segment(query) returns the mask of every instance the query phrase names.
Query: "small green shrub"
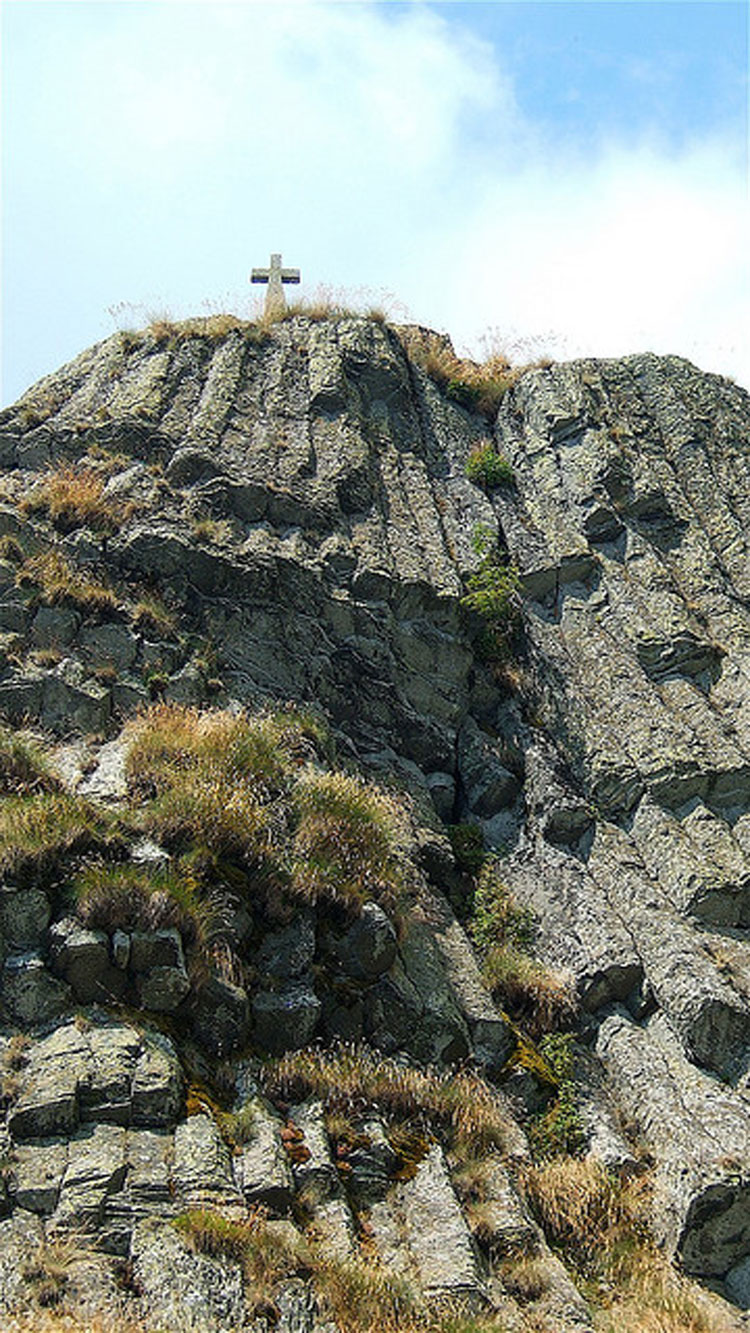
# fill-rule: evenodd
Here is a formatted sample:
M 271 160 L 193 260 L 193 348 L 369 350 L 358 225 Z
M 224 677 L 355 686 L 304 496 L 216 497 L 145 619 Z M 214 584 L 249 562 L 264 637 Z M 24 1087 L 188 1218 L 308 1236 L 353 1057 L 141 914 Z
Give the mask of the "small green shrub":
M 483 831 L 478 824 L 467 822 L 445 826 L 450 841 L 458 870 L 464 874 L 475 876 L 480 872 L 486 859 Z
M 551 1106 L 532 1121 L 529 1133 L 530 1142 L 536 1158 L 544 1160 L 560 1157 L 577 1156 L 586 1149 L 586 1140 L 578 1108 L 574 1079 L 574 1061 L 573 1038 L 571 1034 L 549 1033 L 539 1041 L 539 1050 L 551 1068 L 557 1081 L 557 1094 Z
M 520 577 L 513 563 L 503 563 L 498 552 L 493 546 L 493 533 L 483 525 L 477 525 L 473 537 L 474 548 L 481 557 L 479 568 L 468 577 L 466 584 L 467 591 L 461 599 L 461 606 L 467 611 L 479 617 L 482 623 L 482 631 L 477 640 L 477 650 L 484 659 L 501 662 L 508 654 L 512 636 L 520 617 Z
M 512 486 L 514 481 L 513 469 L 507 459 L 497 452 L 490 440 L 476 445 L 469 454 L 466 465 L 466 476 L 473 483 L 488 491 L 504 486 Z

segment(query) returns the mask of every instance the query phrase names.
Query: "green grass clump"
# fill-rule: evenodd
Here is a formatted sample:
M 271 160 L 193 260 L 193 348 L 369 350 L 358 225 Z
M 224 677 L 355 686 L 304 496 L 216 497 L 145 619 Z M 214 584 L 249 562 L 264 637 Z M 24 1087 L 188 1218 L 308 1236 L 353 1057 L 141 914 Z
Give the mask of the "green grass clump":
M 512 637 L 520 618 L 520 577 L 513 563 L 504 563 L 493 543 L 493 533 L 484 525 L 476 525 L 472 540 L 475 551 L 481 557 L 479 568 L 468 577 L 466 585 L 467 591 L 461 599 L 461 607 L 478 617 L 482 624 L 482 631 L 477 640 L 477 650 L 480 656 L 491 661 L 502 662 L 508 655 Z
M 469 480 L 486 491 L 490 491 L 503 486 L 512 486 L 514 481 L 513 469 L 507 459 L 497 452 L 490 441 L 485 441 L 476 445 L 469 454 L 466 465 L 466 475 Z
M 360 778 L 341 772 L 322 772 L 307 768 L 292 789 L 297 821 L 293 844 L 292 876 L 294 892 L 309 901 L 329 900 L 356 908 L 370 898 L 394 905 L 404 887 L 404 872 L 396 847 L 398 813 L 395 804 L 384 794 Z
M 114 823 L 106 814 L 84 799 L 64 792 L 48 791 L 28 796 L 8 796 L 0 804 L 0 874 L 23 877 L 42 877 L 56 870 L 65 857 L 115 846 L 119 841 Z
M 483 831 L 477 823 L 464 822 L 458 824 L 445 826 L 451 845 L 458 870 L 462 873 L 473 876 L 479 873 L 486 859 Z
M 40 745 L 24 732 L 15 732 L 0 724 L 0 796 L 25 796 L 36 792 L 57 790 L 60 786 L 59 779 L 52 773 L 48 759 Z
M 79 570 L 59 551 L 52 549 L 25 560 L 17 576 L 18 585 L 36 587 L 38 600 L 45 605 L 68 604 L 85 612 L 111 612 L 117 608 L 117 599 L 112 589 Z
M 586 1141 L 578 1109 L 574 1077 L 574 1065 L 573 1036 L 569 1033 L 548 1033 L 539 1041 L 539 1051 L 553 1072 L 556 1082 L 556 1096 L 550 1107 L 532 1121 L 529 1131 L 530 1142 L 536 1157 L 542 1160 L 580 1155 L 585 1149 Z
M 487 986 L 516 1019 L 536 1038 L 552 1029 L 570 1025 L 575 1015 L 575 999 L 570 977 L 548 967 L 531 953 L 535 935 L 534 917 L 530 910 L 518 904 L 501 879 L 499 862 L 494 858 L 488 858 L 481 869 L 475 886 L 473 910 L 469 930 L 479 952 L 483 977 Z

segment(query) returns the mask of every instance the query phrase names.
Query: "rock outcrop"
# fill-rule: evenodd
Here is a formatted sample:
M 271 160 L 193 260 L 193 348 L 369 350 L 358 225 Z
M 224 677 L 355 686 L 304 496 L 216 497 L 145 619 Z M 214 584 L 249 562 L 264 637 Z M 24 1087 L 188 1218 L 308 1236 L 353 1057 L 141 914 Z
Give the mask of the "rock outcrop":
M 667 1252 L 742 1308 L 750 1308 L 750 934 L 750 404 L 744 391 L 677 358 L 646 356 L 538 367 L 512 378 L 491 422 L 432 380 L 414 347 L 436 335 L 396 330 L 372 320 L 293 318 L 264 331 L 237 323 L 216 337 L 194 325 L 111 338 L 39 384 L 0 417 L 0 714 L 14 727 L 31 721 L 56 740 L 57 781 L 70 796 L 115 814 L 128 798 L 125 722 L 152 700 L 237 711 L 286 700 L 324 712 L 343 761 L 408 795 L 409 910 L 370 899 L 351 917 L 314 902 L 273 918 L 235 905 L 231 936 L 243 966 L 195 967 L 191 938 L 176 924 L 86 926 L 54 875 L 0 871 L 0 947 L 7 1153 L 1 1224 L 8 1249 L 86 1227 L 136 1274 L 143 1311 L 193 1328 L 260 1327 L 249 1298 L 272 1301 L 278 1328 L 331 1329 L 331 1300 L 300 1259 L 265 1291 L 226 1239 L 198 1253 L 173 1222 L 207 1208 L 245 1227 L 262 1206 L 285 1254 L 301 1241 L 299 1223 L 344 1266 L 366 1249 L 432 1303 L 451 1299 L 522 1330 L 528 1313 L 558 1330 L 591 1327 L 590 1315 L 515 1187 L 522 1152 L 499 1155 L 474 1229 L 450 1150 L 430 1131 L 408 1161 L 376 1107 L 354 1106 L 355 1139 L 337 1138 L 322 1094 L 286 1104 L 265 1096 L 255 1064 L 233 1109 L 189 1093 L 190 1062 L 255 1060 L 337 1042 L 365 1043 L 406 1066 L 476 1064 L 503 1095 L 523 1083 L 524 1038 L 482 978 L 465 925 L 469 881 L 444 826 L 479 828 L 507 892 L 533 923 L 535 955 L 570 978 L 578 1011 L 580 1117 L 592 1156 L 623 1176 L 641 1168 L 632 1138 L 653 1157 L 655 1231 Z M 494 569 L 517 570 L 520 610 L 493 646 L 467 588 Z M 479 486 L 466 477 L 467 457 L 488 444 L 512 465 L 513 485 Z M 116 852 L 133 864 L 171 864 L 171 850 L 126 829 Z M 537 1282 L 513 1286 L 506 1254 L 517 1242 L 535 1258 Z M 550 1094 L 543 1060 L 523 1111 Z M 225 1117 L 243 1109 L 252 1131 L 233 1142 Z M 24 1296 L 3 1269 L 0 1299 L 10 1311 Z

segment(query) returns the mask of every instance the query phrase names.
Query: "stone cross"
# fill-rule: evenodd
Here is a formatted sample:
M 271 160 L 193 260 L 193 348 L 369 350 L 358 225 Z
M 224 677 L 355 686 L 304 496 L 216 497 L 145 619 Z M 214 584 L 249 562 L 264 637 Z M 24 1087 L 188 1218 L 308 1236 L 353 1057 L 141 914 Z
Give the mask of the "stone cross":
M 300 283 L 300 271 L 296 269 L 281 268 L 281 254 L 271 254 L 269 268 L 253 268 L 251 276 L 251 283 L 268 283 L 264 312 L 266 316 L 276 316 L 284 312 L 286 305 L 283 283 Z

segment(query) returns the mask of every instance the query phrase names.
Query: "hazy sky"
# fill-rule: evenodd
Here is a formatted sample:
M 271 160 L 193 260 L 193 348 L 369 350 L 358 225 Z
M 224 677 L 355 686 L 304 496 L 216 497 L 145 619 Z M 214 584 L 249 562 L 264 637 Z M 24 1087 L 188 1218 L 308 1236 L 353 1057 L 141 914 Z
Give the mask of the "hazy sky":
M 249 287 L 249 271 L 275 251 L 302 270 L 301 296 L 325 288 L 347 300 L 390 305 L 393 315 L 450 331 L 459 349 L 479 353 L 500 343 L 556 353 L 610 355 L 646 349 L 677 353 L 750 386 L 750 217 L 748 212 L 747 7 L 744 3 L 621 0 L 413 3 L 185 0 L 3 0 L 3 402 L 13 401 L 29 384 L 119 327 L 134 327 L 164 311 L 176 319 L 223 308 L 248 316 L 260 289 Z

